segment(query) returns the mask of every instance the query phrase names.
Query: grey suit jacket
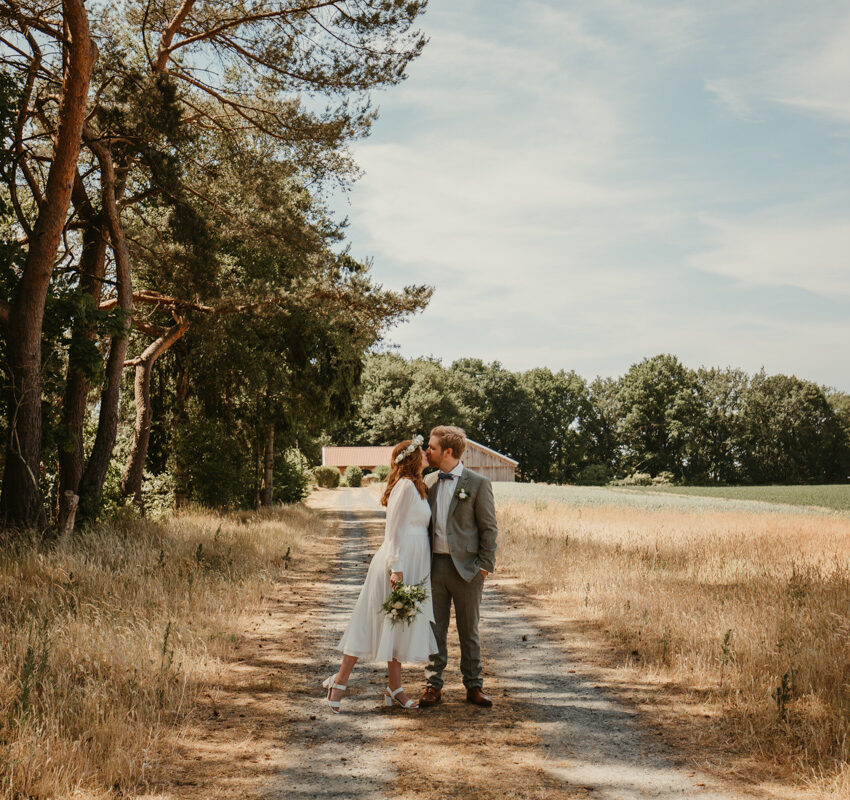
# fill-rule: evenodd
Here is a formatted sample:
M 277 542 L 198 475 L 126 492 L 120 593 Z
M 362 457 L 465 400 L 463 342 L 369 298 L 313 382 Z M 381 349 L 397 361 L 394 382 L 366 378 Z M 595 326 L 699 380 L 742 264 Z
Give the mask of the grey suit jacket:
M 464 470 L 457 482 L 448 512 L 446 527 L 450 553 L 458 573 L 467 581 L 471 581 L 478 573 L 480 568 L 493 573 L 495 566 L 497 527 L 493 490 L 489 479 L 472 471 L 464 465 Z M 428 499 L 432 512 L 429 534 L 433 548 L 434 525 L 437 509 L 437 490 L 438 476 L 435 472 L 425 477 L 425 482 L 428 487 Z M 458 495 L 463 488 L 469 496 L 462 501 Z

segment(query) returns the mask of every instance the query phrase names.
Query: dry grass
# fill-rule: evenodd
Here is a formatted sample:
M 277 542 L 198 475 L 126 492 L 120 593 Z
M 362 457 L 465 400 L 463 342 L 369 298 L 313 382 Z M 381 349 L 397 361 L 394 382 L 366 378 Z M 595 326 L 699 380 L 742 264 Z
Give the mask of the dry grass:
M 703 708 L 711 712 L 717 744 L 772 764 L 773 775 L 784 781 L 808 783 L 829 796 L 850 797 L 850 519 L 844 516 L 588 507 L 507 502 L 499 506 L 501 566 L 540 583 L 536 587 L 555 611 L 600 624 L 617 643 L 623 661 L 652 676 L 698 692 Z
M 264 512 L 223 517 L 193 510 L 162 522 L 133 520 L 91 528 L 48 548 L 27 542 L 5 547 L 0 562 L 0 798 L 60 797 L 103 798 L 138 790 L 163 756 L 164 742 L 188 720 L 199 692 L 206 690 L 240 630 L 240 616 L 255 606 L 285 565 L 283 557 L 318 526 L 317 517 L 301 506 Z

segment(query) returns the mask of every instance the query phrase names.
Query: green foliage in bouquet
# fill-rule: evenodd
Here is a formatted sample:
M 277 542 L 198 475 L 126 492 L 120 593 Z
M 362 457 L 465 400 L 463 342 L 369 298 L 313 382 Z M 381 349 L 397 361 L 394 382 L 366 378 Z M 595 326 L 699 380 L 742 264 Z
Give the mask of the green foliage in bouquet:
M 385 615 L 389 617 L 393 624 L 402 621 L 409 625 L 416 617 L 421 610 L 421 603 L 429 596 L 422 583 L 416 584 L 410 584 L 398 583 L 382 606 Z

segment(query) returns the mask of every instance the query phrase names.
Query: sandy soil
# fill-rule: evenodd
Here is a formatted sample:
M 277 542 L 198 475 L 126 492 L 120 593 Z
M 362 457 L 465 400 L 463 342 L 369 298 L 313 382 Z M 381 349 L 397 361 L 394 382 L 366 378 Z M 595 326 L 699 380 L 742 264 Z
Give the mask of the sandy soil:
M 643 720 L 635 707 L 619 698 L 592 665 L 576 659 L 579 636 L 546 619 L 524 596 L 521 583 L 496 575 L 488 579 L 482 613 L 482 638 L 485 650 L 485 688 L 495 700 L 493 710 L 468 705 L 460 682 L 455 627 L 450 630 L 450 658 L 442 705 L 417 712 L 382 708 L 385 666 L 357 664 L 340 715 L 332 715 L 322 698 L 321 680 L 334 672 L 338 656 L 335 648 L 373 553 L 383 534 L 383 512 L 370 489 L 319 491 L 309 501 L 328 518 L 327 535 L 291 566 L 289 582 L 281 584 L 239 642 L 238 656 L 204 704 L 193 728 L 181 735 L 171 788 L 147 798 L 395 798 L 425 800 L 450 797 L 503 798 L 603 798 L 607 800 L 730 800 L 760 796 L 700 773 Z M 421 667 L 407 666 L 404 673 L 405 685 L 415 696 L 423 684 Z

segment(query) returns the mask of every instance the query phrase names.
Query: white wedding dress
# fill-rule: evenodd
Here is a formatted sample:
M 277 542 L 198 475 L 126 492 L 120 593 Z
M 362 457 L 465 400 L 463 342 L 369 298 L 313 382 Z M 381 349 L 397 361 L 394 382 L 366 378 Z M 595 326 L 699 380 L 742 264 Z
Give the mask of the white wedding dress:
M 385 538 L 372 560 L 351 617 L 338 647 L 343 653 L 376 662 L 387 662 L 394 659 L 409 663 L 427 663 L 430 654 L 438 651 L 431 624 L 434 620 L 430 584 L 431 552 L 428 531 L 430 508 L 427 498 L 421 498 L 412 480 L 402 477 L 392 489 L 387 506 Z M 402 572 L 404 584 L 422 583 L 428 594 L 419 613 L 409 625 L 403 622 L 392 623 L 381 608 L 391 590 L 390 571 Z

